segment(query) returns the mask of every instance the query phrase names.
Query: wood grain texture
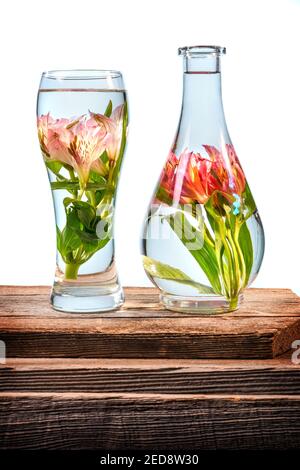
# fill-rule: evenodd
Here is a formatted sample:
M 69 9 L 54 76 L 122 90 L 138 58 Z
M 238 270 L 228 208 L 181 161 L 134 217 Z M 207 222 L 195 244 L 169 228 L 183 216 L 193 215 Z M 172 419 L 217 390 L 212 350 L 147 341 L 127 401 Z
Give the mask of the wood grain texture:
M 0 449 L 13 449 L 155 449 L 156 451 L 169 449 L 236 449 L 271 449 L 298 448 L 300 444 L 300 396 L 294 397 L 282 395 L 276 397 L 265 395 L 258 398 L 254 395 L 235 396 L 223 395 L 188 395 L 68 393 L 0 393 Z
M 52 318 L 86 317 L 87 314 L 71 314 L 56 311 L 49 305 L 50 287 L 46 286 L 0 286 L 0 303 L 1 313 L 7 316 L 33 316 L 38 315 L 42 317 L 45 315 Z M 252 288 L 246 290 L 244 294 L 244 301 L 238 311 L 223 315 L 217 315 L 219 318 L 256 316 L 260 317 L 275 316 L 298 316 L 299 301 L 299 297 L 289 289 L 260 289 Z M 159 303 L 159 293 L 158 289 L 149 287 L 125 287 L 125 291 L 126 301 L 122 308 L 117 311 L 92 314 L 88 314 L 91 317 L 111 318 L 131 316 L 150 317 L 185 317 L 198 316 L 198 314 L 186 314 L 169 311 L 163 308 Z
M 48 299 L 49 288 L 41 287 L 24 287 L 2 286 L 0 290 L 0 339 L 6 341 L 7 357 L 23 357 L 134 358 L 272 358 L 290 349 L 293 340 L 300 338 L 300 299 L 288 289 L 250 289 L 246 291 L 244 304 L 239 311 L 227 315 L 209 316 L 194 316 L 166 311 L 157 303 L 158 290 L 150 288 L 125 288 L 126 300 L 125 306 L 119 311 L 107 314 L 71 314 L 56 312 L 50 307 Z
M 270 360 L 185 360 L 163 359 L 158 360 L 122 359 L 68 359 L 64 358 L 56 359 L 9 359 L 5 365 L 0 366 L 0 392 L 57 392 L 134 393 L 184 394 L 215 394 L 296 395 L 300 395 L 300 365 L 293 364 L 289 353 L 289 357 Z
M 126 304 L 120 311 L 107 314 L 66 314 L 53 311 L 48 303 L 49 289 L 45 287 L 22 287 L 0 286 L 0 339 L 6 342 L 8 357 L 6 364 L 0 365 L 0 449 L 93 449 L 103 450 L 126 449 L 132 450 L 229 449 L 296 449 L 300 447 L 300 365 L 292 364 L 290 352 L 274 359 L 273 357 L 289 349 L 293 339 L 300 339 L 300 299 L 287 289 L 251 289 L 245 292 L 245 302 L 239 311 L 231 314 L 212 317 L 175 314 L 162 309 L 157 302 L 159 293 L 155 289 L 126 288 Z

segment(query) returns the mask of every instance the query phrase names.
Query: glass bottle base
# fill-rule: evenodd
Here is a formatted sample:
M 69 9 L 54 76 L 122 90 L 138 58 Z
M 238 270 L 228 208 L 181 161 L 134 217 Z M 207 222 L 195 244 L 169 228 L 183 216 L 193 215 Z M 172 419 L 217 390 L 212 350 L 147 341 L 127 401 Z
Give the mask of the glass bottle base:
M 243 299 L 243 295 L 239 295 L 237 299 L 230 301 L 224 297 L 220 296 L 207 296 L 195 297 L 179 296 L 165 293 L 160 295 L 160 300 L 164 307 L 169 310 L 188 314 L 211 315 L 227 313 L 238 309 Z
M 112 292 L 95 286 L 87 286 L 77 287 L 54 285 L 51 294 L 51 303 L 54 309 L 60 311 L 74 313 L 98 313 L 110 311 L 118 309 L 124 302 L 124 296 L 122 288 L 120 287 L 116 290 Z

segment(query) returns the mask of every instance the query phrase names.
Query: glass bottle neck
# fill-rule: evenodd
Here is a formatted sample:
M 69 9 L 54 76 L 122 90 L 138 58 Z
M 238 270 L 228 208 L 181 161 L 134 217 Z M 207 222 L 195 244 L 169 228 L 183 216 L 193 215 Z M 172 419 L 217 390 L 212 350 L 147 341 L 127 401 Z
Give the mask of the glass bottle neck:
M 223 114 L 222 94 L 221 85 L 220 56 L 211 55 L 213 56 L 197 57 L 184 56 L 183 71 L 183 113 L 186 109 L 189 112 L 198 110 L 201 115 L 205 112 L 211 116 L 216 116 L 216 112 Z
M 219 55 L 212 54 L 204 55 L 191 55 L 186 54 L 183 58 L 183 66 L 184 72 L 191 73 L 220 73 L 221 69 L 221 59 Z
M 208 55 L 204 57 L 184 57 L 183 90 L 183 96 L 181 117 L 176 142 L 176 146 L 181 152 L 186 148 L 200 151 L 201 145 L 205 144 L 220 145 L 220 139 L 228 142 L 229 138 L 223 109 L 221 85 L 220 58 L 218 55 Z
M 214 118 L 218 115 L 221 115 L 224 119 L 221 85 L 221 72 L 207 72 L 185 71 L 183 75 L 183 95 L 182 112 L 192 114 L 196 113 L 199 117 Z

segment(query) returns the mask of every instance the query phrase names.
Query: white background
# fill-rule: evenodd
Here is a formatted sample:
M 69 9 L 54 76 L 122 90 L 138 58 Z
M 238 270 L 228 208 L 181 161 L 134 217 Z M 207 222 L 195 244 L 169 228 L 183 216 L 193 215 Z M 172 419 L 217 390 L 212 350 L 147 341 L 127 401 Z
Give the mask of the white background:
M 49 187 L 36 136 L 35 101 L 41 72 L 48 69 L 71 68 L 100 68 L 121 69 L 128 91 L 130 111 L 130 136 L 122 172 L 118 203 L 116 240 L 118 268 L 123 285 L 148 285 L 141 265 L 139 251 L 139 239 L 142 220 L 151 194 L 170 147 L 176 128 L 180 110 L 181 94 L 181 59 L 177 57 L 177 47 L 186 45 L 215 44 L 227 47 L 227 55 L 223 61 L 223 95 L 229 131 L 256 200 L 266 232 L 266 251 L 262 269 L 254 285 L 266 287 L 300 287 L 299 268 L 300 255 L 299 238 L 300 217 L 299 198 L 300 76 L 300 2 L 289 0 L 232 1 L 170 0 L 132 1 L 52 0 L 47 2 L 11 0 L 2 5 L 0 34 L 1 46 L 1 79 L 0 96 L 1 162 L 0 185 L 1 223 L 0 284 L 51 284 L 53 279 L 55 258 L 55 240 L 54 219 Z

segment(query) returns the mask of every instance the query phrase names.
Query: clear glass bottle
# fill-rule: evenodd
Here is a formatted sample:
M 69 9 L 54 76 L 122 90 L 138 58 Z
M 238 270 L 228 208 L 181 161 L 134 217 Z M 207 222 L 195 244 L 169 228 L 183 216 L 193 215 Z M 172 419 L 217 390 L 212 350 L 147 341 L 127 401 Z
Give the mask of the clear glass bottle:
M 179 53 L 183 58 L 183 97 L 181 115 L 175 139 L 155 190 L 144 225 L 142 248 L 144 269 L 151 280 L 161 290 L 160 299 L 164 306 L 170 310 L 208 314 L 221 313 L 236 310 L 241 300 L 243 289 L 251 284 L 259 271 L 264 251 L 264 232 L 258 212 L 248 184 L 228 133 L 222 103 L 220 62 L 226 48 L 213 46 L 180 47 Z
M 52 306 L 58 310 L 74 312 L 98 312 L 116 309 L 123 303 L 123 292 L 118 279 L 115 265 L 113 231 L 115 201 L 121 165 L 126 143 L 128 117 L 126 95 L 121 73 L 116 71 L 100 70 L 62 70 L 46 72 L 42 75 L 37 104 L 37 117 L 38 133 L 41 150 L 48 173 L 54 204 L 57 235 L 57 268 L 51 298 Z

